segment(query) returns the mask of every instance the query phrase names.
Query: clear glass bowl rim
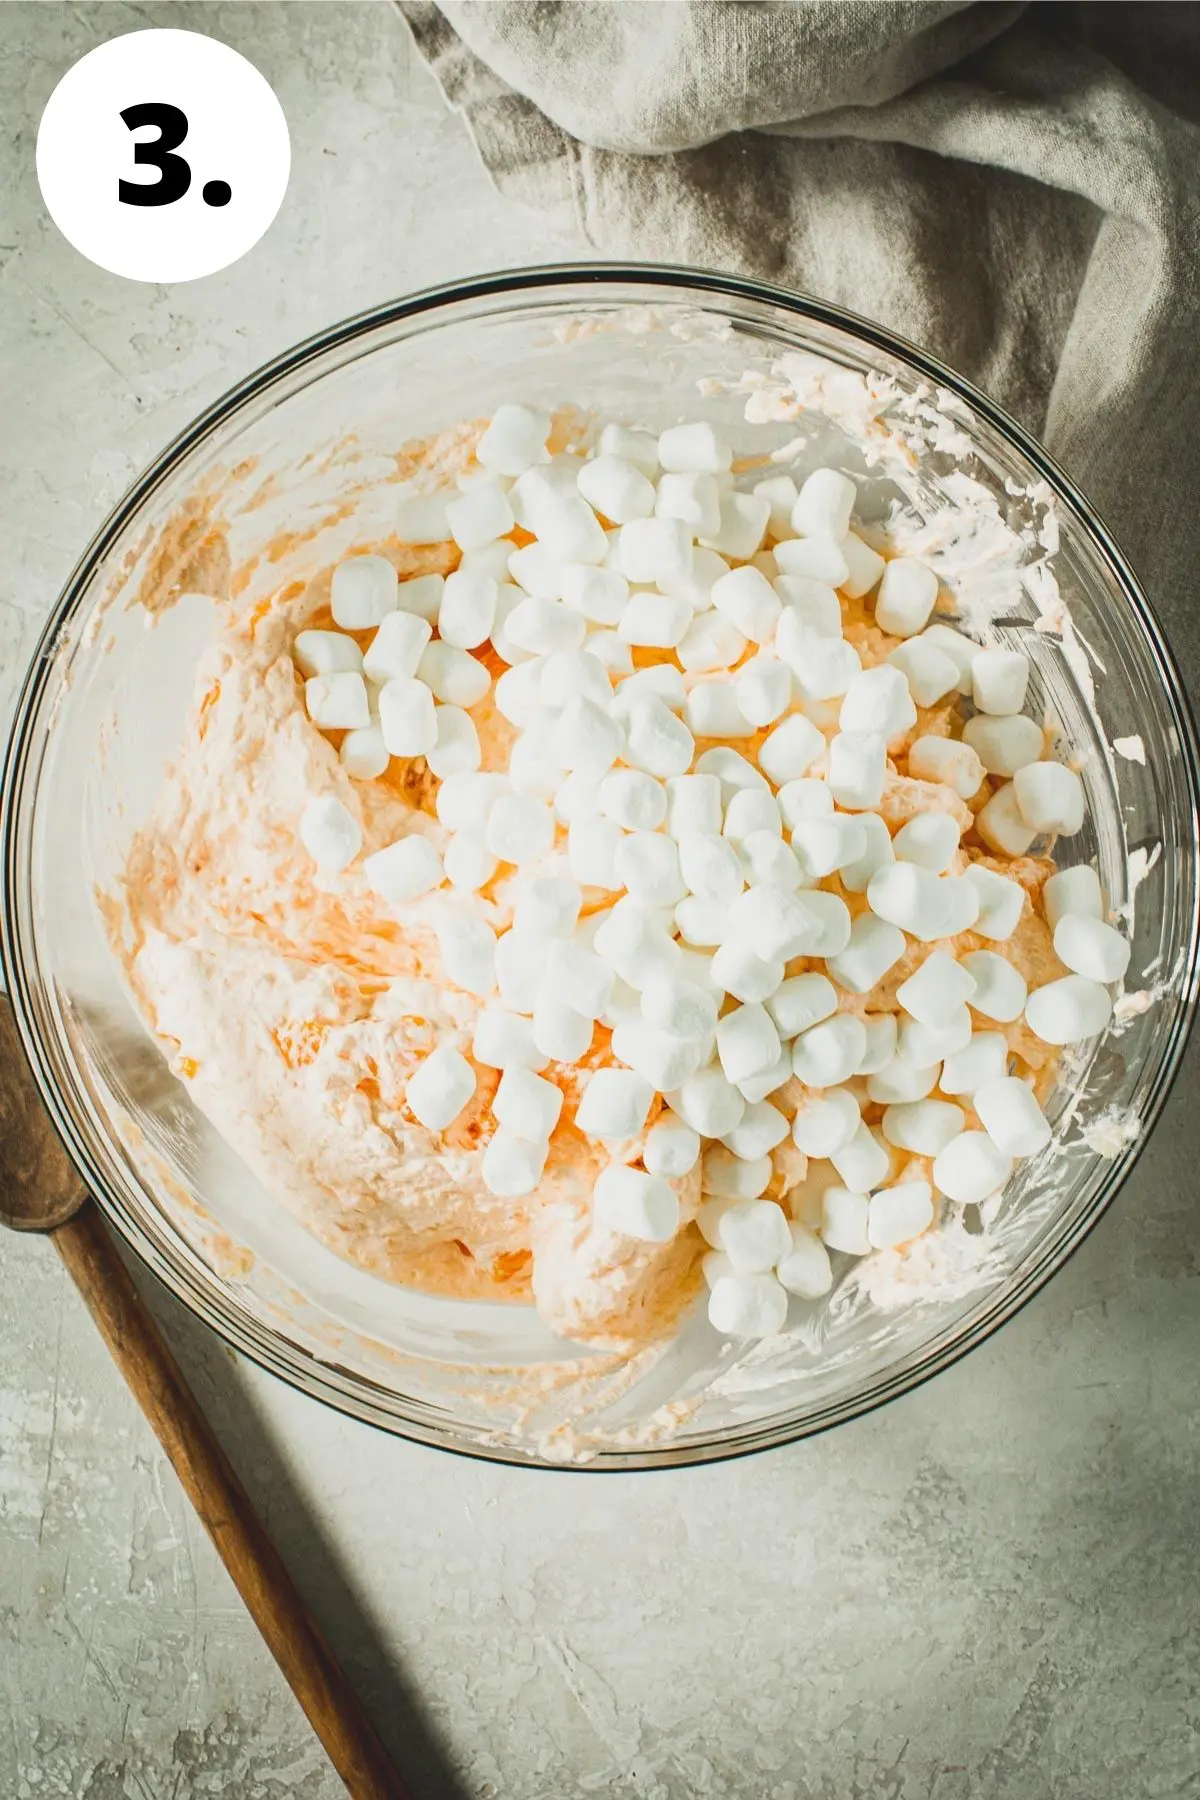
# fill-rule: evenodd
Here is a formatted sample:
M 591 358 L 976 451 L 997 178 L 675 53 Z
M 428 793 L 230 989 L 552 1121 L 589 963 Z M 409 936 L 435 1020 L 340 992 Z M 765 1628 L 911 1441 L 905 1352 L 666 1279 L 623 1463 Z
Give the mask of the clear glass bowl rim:
M 285 351 L 230 388 L 171 441 L 130 487 L 86 546 L 50 613 L 20 690 L 5 759 L 0 814 L 3 853 L 0 961 L 22 1043 L 47 1110 L 86 1188 L 138 1259 L 220 1338 L 290 1386 L 374 1427 L 452 1453 L 529 1468 L 611 1473 L 710 1464 L 784 1445 L 854 1419 L 921 1385 L 977 1347 L 1026 1304 L 1067 1261 L 1106 1211 L 1148 1141 L 1173 1086 L 1194 1022 L 1200 985 L 1200 934 L 1193 930 L 1181 991 L 1154 1087 L 1145 1099 L 1142 1134 L 1115 1158 L 1088 1211 L 1059 1233 L 1046 1232 L 1039 1254 L 1007 1279 L 966 1326 L 901 1368 L 806 1418 L 782 1418 L 708 1440 L 602 1453 L 589 1462 L 558 1464 L 508 1445 L 480 1444 L 401 1412 L 395 1395 L 369 1379 L 316 1358 L 287 1342 L 162 1252 L 105 1181 L 58 1083 L 37 1021 L 38 1007 L 21 934 L 21 903 L 31 903 L 31 868 L 21 855 L 22 808 L 35 797 L 25 784 L 38 709 L 53 668 L 53 649 L 62 626 L 79 610 L 96 568 L 145 504 L 185 458 L 241 410 L 317 358 L 379 329 L 467 303 L 510 299 L 516 306 L 563 289 L 618 289 L 632 303 L 640 290 L 666 290 L 701 307 L 708 296 L 748 302 L 841 330 L 958 396 L 1025 458 L 1098 549 L 1147 641 L 1180 739 L 1191 802 L 1193 858 L 1200 814 L 1200 739 L 1179 669 L 1149 600 L 1114 539 L 1082 492 L 1026 429 L 961 375 L 883 326 L 818 298 L 730 273 L 653 263 L 590 262 L 518 268 L 433 287 L 344 319 Z

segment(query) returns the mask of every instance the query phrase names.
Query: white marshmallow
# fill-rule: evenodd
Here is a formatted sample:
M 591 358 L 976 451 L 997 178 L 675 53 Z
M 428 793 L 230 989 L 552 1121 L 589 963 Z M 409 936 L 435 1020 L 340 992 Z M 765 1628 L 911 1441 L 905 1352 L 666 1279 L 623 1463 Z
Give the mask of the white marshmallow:
M 791 841 L 805 879 L 810 882 L 820 881 L 842 867 L 855 864 L 867 853 L 868 839 L 863 819 L 839 814 L 832 814 L 824 817 L 801 819 L 793 829 Z
M 937 576 L 927 564 L 915 558 L 898 557 L 887 563 L 880 581 L 875 611 L 876 622 L 883 631 L 904 639 L 913 636 L 925 629 L 937 598 L 938 588 Z
M 933 1091 L 941 1071 L 938 1064 L 922 1068 L 897 1052 L 881 1069 L 867 1076 L 867 1091 L 869 1099 L 878 1104 L 888 1105 L 920 1101 Z
M 867 1255 L 871 1247 L 868 1234 L 869 1200 L 868 1195 L 856 1193 L 841 1185 L 832 1185 L 823 1192 L 821 1203 L 821 1236 L 827 1248 L 838 1250 L 851 1255 Z
M 975 751 L 985 771 L 989 774 L 1010 777 L 1027 765 L 1036 763 L 1042 754 L 1045 733 L 1034 721 L 1022 715 L 995 717 L 980 713 L 968 720 L 963 728 L 963 742 Z
M 1007 1071 L 1008 1045 L 1003 1035 L 996 1032 L 974 1032 L 966 1046 L 945 1057 L 938 1083 L 944 1092 L 955 1095 L 972 1094 L 986 1081 L 1005 1075 Z
M 679 644 L 692 624 L 694 616 L 687 600 L 656 592 L 636 591 L 630 597 L 623 612 L 617 630 L 621 640 L 635 647 L 672 648 Z
M 1122 979 L 1128 969 L 1131 953 L 1131 945 L 1116 929 L 1101 920 L 1069 913 L 1054 927 L 1053 940 L 1055 952 L 1066 967 L 1075 973 L 1103 984 L 1108 984 Z
M 481 828 L 497 798 L 507 790 L 508 784 L 504 776 L 495 772 L 478 772 L 448 777 L 442 780 L 435 801 L 438 820 L 449 830 L 456 832 Z
M 905 933 L 897 926 L 869 913 L 859 915 L 852 923 L 848 942 L 842 950 L 827 958 L 827 970 L 841 986 L 854 993 L 868 993 L 904 955 L 906 947 Z
M 1004 1076 L 977 1087 L 972 1099 L 974 1110 L 996 1147 L 1007 1156 L 1019 1158 L 1035 1155 L 1052 1141 L 1052 1131 L 1030 1087 L 1019 1078 Z
M 932 1190 L 928 1182 L 915 1180 L 880 1189 L 871 1196 L 868 1209 L 868 1237 L 873 1248 L 893 1248 L 921 1235 L 933 1221 L 934 1213 Z
M 594 937 L 594 951 L 625 981 L 640 992 L 655 979 L 673 976 L 678 970 L 681 951 L 662 923 L 662 914 L 646 908 L 627 896 L 613 906 Z
M 792 1043 L 793 1074 L 807 1087 L 824 1088 L 838 1086 L 851 1076 L 866 1047 L 866 1031 L 860 1020 L 848 1014 L 839 1014 L 800 1033 Z
M 655 695 L 638 696 L 625 713 L 626 743 L 623 758 L 628 764 L 660 777 L 682 774 L 690 767 L 695 749 L 694 737 L 688 727 Z
M 1012 1158 L 1000 1150 L 984 1132 L 964 1131 L 951 1141 L 934 1159 L 932 1170 L 933 1182 L 937 1189 L 959 1204 L 979 1204 L 1002 1186 L 1012 1172 Z
M 359 673 L 363 667 L 363 655 L 353 637 L 341 632 L 325 630 L 303 630 L 297 634 L 292 647 L 293 660 L 302 675 L 306 677 L 344 673 Z
M 1053 932 L 1061 919 L 1069 914 L 1102 919 L 1104 912 L 1102 891 L 1097 873 L 1090 865 L 1080 865 L 1058 871 L 1047 879 L 1042 890 L 1042 899 L 1046 921 Z
M 699 1159 L 701 1144 L 699 1134 L 682 1120 L 667 1111 L 648 1130 L 643 1144 L 642 1159 L 645 1167 L 650 1174 L 669 1180 L 677 1180 L 690 1173 Z
M 397 605 L 400 610 L 420 616 L 432 625 L 436 622 L 445 580 L 440 574 L 411 577 L 400 582 L 397 592 Z
M 546 1059 L 538 1052 L 534 1043 L 531 1020 L 499 1007 L 494 1006 L 482 1009 L 476 1019 L 472 1045 L 472 1055 L 478 1064 L 503 1070 L 515 1067 L 525 1067 L 536 1071 L 545 1067 Z
M 979 911 L 972 928 L 980 935 L 994 941 L 1006 941 L 1017 928 L 1026 907 L 1026 894 L 1020 884 L 973 863 L 965 870 L 965 878 L 976 891 L 979 901 Z
M 547 414 L 521 405 L 505 403 L 498 406 L 476 446 L 476 458 L 484 467 L 500 475 L 517 476 L 543 459 L 551 422 Z
M 1013 777 L 1012 786 L 1022 819 L 1038 833 L 1072 836 L 1082 828 L 1085 814 L 1085 801 L 1083 785 L 1077 773 L 1063 764 L 1051 761 L 1039 761 L 1021 768 Z
M 776 1062 L 767 1069 L 738 1083 L 738 1090 L 748 1105 L 757 1104 L 783 1087 L 792 1077 L 791 1063 L 787 1048 L 783 1047 Z
M 512 1065 L 504 1070 L 492 1101 L 492 1111 L 498 1123 L 514 1137 L 536 1144 L 546 1142 L 554 1131 L 562 1109 L 563 1095 L 559 1087 L 519 1065 Z
M 550 555 L 563 562 L 577 562 L 596 565 L 603 562 L 609 547 L 604 531 L 591 507 L 580 493 L 556 492 L 546 494 L 539 488 L 532 491 L 529 516 L 533 523 L 529 526 Z
M 784 605 L 776 629 L 776 652 L 793 668 L 799 670 L 808 657 L 807 643 L 813 636 L 832 641 L 842 641 L 841 605 L 833 586 L 805 575 L 780 575 L 775 582 L 775 591 Z M 843 662 L 848 662 L 844 652 L 832 653 Z
M 558 763 L 567 770 L 593 776 L 601 776 L 608 770 L 624 748 L 624 736 L 619 722 L 612 717 L 607 707 L 582 694 L 576 694 L 567 699 L 559 714 L 553 737 L 554 752 Z
M 380 728 L 375 723 L 367 726 L 347 731 L 339 748 L 339 760 L 349 775 L 358 780 L 373 780 L 387 769 L 390 759 Z
M 790 538 L 775 546 L 775 558 L 781 574 L 790 578 L 803 578 L 833 589 L 841 588 L 850 576 L 849 563 L 843 545 L 828 537 L 808 537 L 803 539 Z
M 812 1159 L 827 1159 L 850 1143 L 860 1128 L 861 1116 L 858 1102 L 847 1090 L 835 1088 L 806 1098 L 795 1114 L 792 1126 L 792 1137 L 797 1147 Z
M 603 427 L 598 440 L 599 454 L 614 456 L 631 463 L 652 480 L 659 470 L 657 440 L 652 433 L 631 429 L 621 424 L 611 423 Z
M 787 710 L 792 698 L 792 674 L 786 664 L 768 653 L 760 652 L 740 669 L 734 683 L 737 704 L 747 722 L 757 728 L 773 723 Z
M 791 533 L 791 512 L 798 494 L 796 484 L 790 476 L 780 474 L 768 478 L 755 484 L 752 491 L 761 498 L 765 498 L 770 508 L 770 529 L 777 538 Z
M 768 1010 L 781 1036 L 789 1039 L 830 1017 L 837 1011 L 837 994 L 830 980 L 823 974 L 811 972 L 790 977 L 781 983 L 768 1003 Z
M 789 1292 L 804 1298 L 816 1299 L 827 1293 L 833 1285 L 833 1276 L 828 1253 L 822 1241 L 803 1224 L 791 1220 L 789 1227 L 790 1248 L 786 1256 L 780 1259 L 776 1269 L 776 1276 L 780 1284 Z
M 974 659 L 979 650 L 978 643 L 942 622 L 935 622 L 927 627 L 920 635 L 922 642 L 932 645 L 952 660 L 958 672 L 958 691 L 965 696 L 971 696 L 973 684 L 972 670 Z
M 402 494 L 398 500 L 394 517 L 396 535 L 403 543 L 425 545 L 445 542 L 449 537 L 449 527 L 446 512 L 448 496 L 444 494 L 424 494 L 415 492 L 410 489 Z
M 698 472 L 721 473 L 731 468 L 733 453 L 728 441 L 709 422 L 695 421 L 666 428 L 658 438 L 658 461 L 665 472 Z
M 801 885 L 803 877 L 801 867 L 794 851 L 784 843 L 778 833 L 768 829 L 756 828 L 737 841 L 738 853 L 747 882 L 752 885 L 765 885 L 793 889 Z
M 679 860 L 682 877 L 691 893 L 703 899 L 729 904 L 741 893 L 744 885 L 742 873 L 736 850 L 729 841 L 710 832 L 685 831 L 678 841 Z
M 720 680 L 700 682 L 688 692 L 685 708 L 685 717 L 689 730 L 698 738 L 747 738 L 754 735 L 754 727 L 746 718 L 738 702 L 735 684 Z
M 953 937 L 977 925 L 981 909 L 980 890 L 976 883 L 963 876 L 946 875 L 939 879 L 939 902 L 941 910 L 937 930 L 931 934 L 936 937 Z
M 495 617 L 498 589 L 498 583 L 490 576 L 460 569 L 446 578 L 438 621 L 439 632 L 443 641 L 462 649 L 476 648 L 491 636 Z M 506 623 L 512 619 L 515 606 Z
M 1073 974 L 1037 988 L 1029 996 L 1025 1010 L 1026 1021 L 1033 1032 L 1044 1041 L 1053 1044 L 1066 1044 L 1080 1042 L 1103 1031 L 1111 1018 L 1112 1002 L 1107 989 L 1099 983 L 1082 975 Z
M 687 1078 L 676 1091 L 667 1096 L 672 1110 L 703 1137 L 722 1138 L 732 1132 L 744 1117 L 746 1103 L 739 1091 L 717 1068 L 707 1067 Z
M 406 1103 L 420 1124 L 435 1132 L 441 1132 L 457 1118 L 476 1092 L 476 1076 L 469 1062 L 456 1050 L 449 1046 L 441 1046 L 425 1057 L 408 1079 L 405 1094 Z
M 967 1005 L 963 1003 L 952 1010 L 944 1022 L 936 1025 L 927 1025 L 909 1016 L 900 1022 L 898 1032 L 898 1051 L 915 1066 L 923 1067 L 932 1065 L 943 1058 L 948 1058 L 968 1045 L 972 1037 L 972 1023 Z
M 455 910 L 442 915 L 437 922 L 436 930 L 445 973 L 452 983 L 477 996 L 486 997 L 495 987 L 496 934 L 484 918 L 473 912 Z
M 839 731 L 830 742 L 828 783 L 832 796 L 838 805 L 852 811 L 869 811 L 880 805 L 886 773 L 886 745 L 883 735 L 872 731 Z
M 1037 829 L 1026 821 L 1019 807 L 1013 782 L 1008 782 L 995 792 L 976 816 L 976 828 L 980 837 L 993 850 L 1014 857 L 1024 856 L 1037 834 Z
M 825 741 L 818 728 L 800 713 L 794 713 L 773 729 L 764 740 L 759 751 L 759 764 L 774 785 L 780 786 L 804 776 L 825 751 Z
M 569 574 L 574 588 L 586 585 L 586 576 L 600 574 L 589 565 L 562 563 L 550 555 L 545 546 L 536 541 L 509 552 L 507 559 L 507 571 L 512 581 L 527 594 L 548 600 L 564 599 Z M 622 605 L 628 587 L 622 582 Z M 573 610 L 586 611 L 582 606 L 575 605 Z M 589 611 L 584 616 L 593 617 Z
M 586 634 L 586 623 L 582 616 L 562 603 L 530 595 L 515 606 L 506 619 L 505 626 L 508 637 L 521 648 L 538 656 L 565 649 L 577 649 L 582 645 Z
M 383 556 L 368 554 L 348 558 L 334 568 L 330 591 L 330 605 L 335 624 L 347 630 L 366 630 L 379 625 L 398 605 L 398 587 L 396 571 Z
M 619 626 L 629 598 L 629 583 L 619 571 L 580 564 L 560 564 L 560 589 L 563 604 L 586 620 L 602 625 Z
M 428 621 L 413 613 L 393 611 L 383 619 L 362 659 L 363 670 L 375 683 L 384 684 L 393 679 L 411 679 L 415 677 L 422 656 L 431 638 L 431 627 Z
M 544 1056 L 561 1063 L 574 1063 L 586 1056 L 592 1041 L 594 1021 L 576 1012 L 564 1003 L 543 978 L 533 1012 L 533 1034 L 536 1047 Z
M 959 848 L 960 830 L 957 820 L 947 813 L 935 811 L 916 816 L 900 827 L 893 840 L 893 850 L 896 860 L 912 862 L 940 874 L 948 869 Z
M 599 785 L 598 802 L 601 813 L 629 831 L 646 833 L 655 831 L 665 818 L 667 807 L 666 791 L 661 783 L 643 772 L 621 768 L 614 770 L 605 775 Z
M 965 1128 L 966 1116 L 961 1108 L 949 1102 L 925 1098 L 913 1102 L 892 1104 L 886 1108 L 881 1124 L 882 1134 L 886 1140 L 897 1148 L 921 1156 L 934 1157 Z
M 596 887 L 610 892 L 623 886 L 616 868 L 617 854 L 623 835 L 619 827 L 611 821 L 597 817 L 585 817 L 572 820 L 568 829 L 568 862 L 572 876 L 584 887 Z
M 682 521 L 693 535 L 711 538 L 720 528 L 720 491 L 713 475 L 706 473 L 665 473 L 659 482 L 653 509 L 657 516 Z
M 567 937 L 575 930 L 583 898 L 578 883 L 561 876 L 531 877 L 522 884 L 513 912 L 513 928 L 543 941 Z
M 847 1187 L 858 1193 L 869 1193 L 886 1180 L 891 1169 L 891 1157 L 885 1146 L 880 1143 L 867 1125 L 861 1122 L 849 1140 L 830 1154 L 830 1160 Z
M 879 733 L 889 747 L 898 744 L 917 721 L 916 709 L 903 671 L 886 663 L 861 671 L 853 677 L 842 701 L 839 716 L 839 725 L 842 732 Z
M 462 552 L 459 566 L 462 571 L 489 576 L 503 588 L 512 585 L 509 580 L 508 560 L 513 553 L 512 543 L 507 539 L 497 539 L 478 548 Z
M 699 533 L 706 547 L 733 559 L 746 561 L 757 553 L 763 542 L 771 512 L 770 501 L 764 497 L 733 490 L 721 494 L 719 504 L 719 524 L 715 531 Z
M 721 945 L 712 958 L 713 975 L 723 989 L 740 1002 L 754 1004 L 767 1002 L 774 996 L 783 980 L 785 965 L 782 960 L 761 958 L 743 943 L 728 942 Z
M 684 1039 L 704 1040 L 714 1032 L 717 1021 L 717 1003 L 713 992 L 679 975 L 654 980 L 643 990 L 641 1002 L 642 1012 L 647 1023 L 670 1035 Z
M 465 892 L 475 892 L 489 883 L 496 872 L 497 861 L 477 832 L 468 830 L 452 835 L 443 852 L 443 859 L 445 876 L 455 888 Z
M 950 786 L 961 798 L 968 799 L 974 796 L 983 780 L 985 769 L 979 754 L 969 743 L 927 734 L 913 741 L 908 751 L 908 770 L 912 778 Z
M 361 674 L 348 671 L 310 677 L 304 682 L 306 711 L 314 724 L 323 729 L 354 729 L 367 727 L 371 721 L 366 685 Z
M 516 1012 L 532 1015 L 540 992 L 546 965 L 546 945 L 535 935 L 527 931 L 513 928 L 503 932 L 496 941 L 494 952 L 494 970 L 501 997 L 507 1007 Z
M 308 802 L 299 821 L 299 835 L 304 846 L 318 867 L 331 873 L 341 872 L 358 855 L 362 844 L 361 826 L 346 806 L 333 794 L 324 794 Z
M 487 694 L 491 686 L 491 676 L 485 665 L 467 651 L 436 640 L 426 647 L 417 670 L 418 678 L 427 684 L 437 701 L 467 708 L 474 706 Z
M 485 1149 L 480 1168 L 483 1184 L 492 1193 L 502 1197 L 519 1198 L 534 1192 L 543 1173 L 547 1152 L 547 1144 L 516 1137 L 502 1127 L 496 1131 Z
M 972 1001 L 975 985 L 973 977 L 956 959 L 945 951 L 936 950 L 927 955 L 916 972 L 897 988 L 896 997 L 902 1007 L 921 1024 L 935 1028 L 948 1024 L 963 1004 Z
M 639 670 L 622 680 L 618 685 L 613 709 L 621 717 L 629 705 L 639 697 L 653 694 L 674 713 L 682 714 L 686 701 L 686 687 L 682 673 L 672 663 L 658 663 Z
M 572 1011 L 587 1019 L 599 1019 L 605 1012 L 613 995 L 614 979 L 612 968 L 584 944 L 574 939 L 554 939 L 545 946 L 546 979 L 552 984 L 552 989 Z
M 556 739 L 557 715 L 539 710 L 511 746 L 507 773 L 509 783 L 516 792 L 531 795 L 544 800 L 552 800 L 566 777 L 566 772 L 557 754 Z
M 753 945 L 757 954 L 768 960 L 789 960 L 793 956 L 815 954 L 822 936 L 822 921 L 816 909 L 807 904 L 810 897 L 776 887 L 764 885 L 750 888 L 733 902 L 728 911 L 728 939 Z
M 753 566 L 744 566 L 723 575 L 714 583 L 711 594 L 713 606 L 730 622 L 743 637 L 757 643 L 763 643 L 773 632 L 781 612 L 781 603 L 770 582 Z
M 443 878 L 442 864 L 437 852 L 428 839 L 414 833 L 383 848 L 364 859 L 363 870 L 371 891 L 392 904 L 402 904 L 417 898 L 439 885 Z
M 696 759 L 696 773 L 716 776 L 720 783 L 722 805 L 727 805 L 733 794 L 747 787 L 767 790 L 768 784 L 761 772 L 739 752 L 724 746 L 713 746 Z
M 379 691 L 379 723 L 384 742 L 390 754 L 406 758 L 426 755 L 437 745 L 438 733 L 433 696 L 426 683 L 415 677 L 388 680 Z
M 723 1136 L 722 1143 L 736 1157 L 748 1160 L 769 1156 L 769 1152 L 789 1137 L 788 1119 L 775 1107 L 763 1101 L 747 1106 L 740 1123 Z
M 425 754 L 429 768 L 439 778 L 477 771 L 482 757 L 477 730 L 470 714 L 458 706 L 438 706 L 435 710 L 435 743 Z
M 745 1202 L 755 1202 L 768 1186 L 774 1171 L 770 1154 L 762 1154 L 752 1159 L 746 1159 L 731 1153 L 725 1146 L 713 1146 L 704 1152 L 702 1170 L 702 1189 L 704 1194 Z M 721 1247 L 729 1252 L 722 1226 L 717 1229 Z M 772 1257 L 762 1266 L 770 1268 L 776 1258 Z M 743 1266 L 741 1272 L 755 1272 L 750 1266 Z
M 648 516 L 655 510 L 655 487 L 644 473 L 633 464 L 619 457 L 603 454 L 585 463 L 579 471 L 578 484 L 580 493 L 597 511 L 617 525 Z
M 843 864 L 840 870 L 841 882 L 848 892 L 865 892 L 873 875 L 881 868 L 894 861 L 892 840 L 885 821 L 877 814 L 868 812 L 858 815 L 858 821 L 865 835 L 865 847 L 862 853 L 850 862 Z
M 977 710 L 983 714 L 997 716 L 1020 714 L 1024 707 L 1030 671 L 1029 661 L 1022 652 L 993 648 L 979 651 L 973 659 L 971 668 L 973 697 Z
M 636 1138 L 644 1126 L 654 1095 L 651 1085 L 631 1069 L 601 1068 L 591 1075 L 578 1106 L 575 1121 L 578 1130 L 586 1135 L 606 1141 L 620 1141 Z
M 830 468 L 821 468 L 812 472 L 803 482 L 791 515 L 792 529 L 801 537 L 826 537 L 840 541 L 846 537 L 857 494 L 855 483 L 840 472 Z
M 496 681 L 495 702 L 498 711 L 509 723 L 521 729 L 529 728 L 542 712 L 541 699 L 541 675 L 548 657 L 536 657 L 506 670 Z
M 578 819 L 595 818 L 599 816 L 599 795 L 600 783 L 596 778 L 579 774 L 573 774 L 565 777 L 556 790 L 553 801 L 556 816 L 567 825 Z
M 731 796 L 726 806 L 722 830 L 725 836 L 737 845 L 754 832 L 767 831 L 778 837 L 782 828 L 781 815 L 776 801 L 769 791 L 755 788 L 743 790 Z
M 975 982 L 975 989 L 968 1002 L 972 1010 L 984 1017 L 1002 1023 L 1011 1023 L 1021 1016 L 1027 997 L 1027 985 L 1019 971 L 1004 958 L 990 951 L 977 951 L 964 956 L 961 964 Z
M 688 889 L 681 872 L 678 848 L 673 839 L 659 832 L 644 831 L 627 834 L 617 848 L 616 873 L 621 884 L 634 899 L 647 906 L 672 906 L 684 897 Z
M 573 698 L 587 698 L 606 711 L 613 705 L 613 691 L 608 675 L 595 658 L 582 649 L 556 651 L 539 660 L 539 698 L 541 707 L 559 711 Z
M 554 838 L 554 818 L 550 806 L 528 794 L 509 793 L 499 797 L 488 814 L 485 837 L 488 848 L 502 861 L 522 866 L 539 860 L 552 849 Z
M 687 600 L 696 613 L 702 613 L 711 608 L 711 593 L 714 582 L 729 571 L 730 564 L 715 551 L 702 547 L 695 547 L 690 567 L 670 570 L 660 577 L 659 584 L 663 591 Z
M 787 1292 L 771 1274 L 718 1277 L 711 1290 L 708 1303 L 708 1319 L 716 1331 L 735 1338 L 758 1339 L 769 1337 L 781 1331 L 786 1321 L 788 1304 Z
M 676 651 L 681 667 L 691 673 L 702 673 L 728 669 L 738 662 L 746 647 L 746 639 L 729 618 L 714 610 L 708 610 L 695 617 L 677 646 Z
M 621 527 L 617 552 L 620 571 L 628 581 L 639 584 L 658 584 L 668 592 L 672 583 L 686 582 L 692 573 L 693 559 L 692 537 L 687 527 L 680 520 L 663 518 L 636 519 Z
M 728 1080 L 735 1083 L 759 1073 L 770 1067 L 779 1057 L 780 1041 L 773 1023 L 761 1004 L 740 1004 L 720 1019 L 716 1028 L 717 1051 L 723 1072 Z
M 851 599 L 863 597 L 878 583 L 886 566 L 885 559 L 854 533 L 850 531 L 840 542 L 839 548 L 846 561 L 848 573 L 844 580 L 835 584 Z
M 921 635 L 901 643 L 888 655 L 887 662 L 900 670 L 905 676 L 912 699 L 919 707 L 930 708 L 946 695 L 958 689 L 958 671 L 954 661 Z
M 893 1014 L 888 1013 L 877 1015 L 867 1015 L 863 1021 L 867 1036 L 867 1047 L 855 1070 L 855 1076 L 867 1076 L 877 1074 L 887 1067 L 896 1054 L 898 1035 L 897 1021 Z
M 692 832 L 716 834 L 721 832 L 723 804 L 720 783 L 715 775 L 693 774 L 673 777 L 666 782 L 668 804 L 667 829 L 678 842 L 687 834 Z
M 514 521 L 511 507 L 505 490 L 496 483 L 480 482 L 447 504 L 446 515 L 451 536 L 463 551 L 477 550 L 504 537 L 513 529 Z
M 897 861 L 883 866 L 871 876 L 866 891 L 869 907 L 878 917 L 923 940 L 941 935 L 940 924 L 944 913 L 940 877 L 915 863 Z
M 738 1275 L 763 1274 L 774 1268 L 777 1262 L 789 1252 L 791 1242 L 786 1218 L 780 1206 L 773 1201 L 737 1196 L 734 1203 L 723 1212 L 717 1229 L 721 1247 Z M 727 1157 L 728 1152 L 709 1151 L 705 1157 L 706 1172 L 711 1158 Z M 737 1158 L 728 1160 L 743 1171 L 754 1165 L 737 1163 Z

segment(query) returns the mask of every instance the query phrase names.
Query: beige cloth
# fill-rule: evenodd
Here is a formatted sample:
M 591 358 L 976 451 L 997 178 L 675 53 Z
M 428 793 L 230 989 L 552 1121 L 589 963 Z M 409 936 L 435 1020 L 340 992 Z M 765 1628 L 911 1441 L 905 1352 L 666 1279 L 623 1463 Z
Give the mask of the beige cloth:
M 1140 572 L 1196 692 L 1200 690 L 1200 637 L 1190 596 L 1200 555 L 1200 436 L 1195 423 L 1200 355 L 1200 11 L 1194 4 L 968 5 L 902 0 L 470 0 L 400 0 L 401 10 L 450 101 L 463 112 L 500 191 L 574 225 L 604 255 L 686 262 L 747 273 L 813 293 L 883 322 L 969 376 L 1039 435 L 1098 507 Z

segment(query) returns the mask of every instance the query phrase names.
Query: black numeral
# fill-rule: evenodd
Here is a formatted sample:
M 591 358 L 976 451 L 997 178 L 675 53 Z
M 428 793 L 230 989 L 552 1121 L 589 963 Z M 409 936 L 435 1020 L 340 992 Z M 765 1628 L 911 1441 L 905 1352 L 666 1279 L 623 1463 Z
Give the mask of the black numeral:
M 119 201 L 136 206 L 159 206 L 171 204 L 184 196 L 190 187 L 192 172 L 186 159 L 173 153 L 187 135 L 188 119 L 182 110 L 170 104 L 148 102 L 133 105 L 123 110 L 119 116 L 131 131 L 144 126 L 158 127 L 158 139 L 135 144 L 133 150 L 134 163 L 156 167 L 160 173 L 159 181 L 147 184 L 119 180 Z

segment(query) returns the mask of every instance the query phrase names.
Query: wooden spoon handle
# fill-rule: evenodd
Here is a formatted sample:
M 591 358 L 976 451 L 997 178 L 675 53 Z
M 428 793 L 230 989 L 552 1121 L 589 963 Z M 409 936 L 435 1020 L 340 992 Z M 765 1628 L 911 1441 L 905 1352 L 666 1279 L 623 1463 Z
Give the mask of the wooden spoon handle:
M 50 1233 L 101 1334 L 170 1461 L 264 1639 L 353 1800 L 411 1800 L 371 1722 L 305 1606 L 232 1467 L 121 1260 L 93 1202 L 88 1201 L 74 1217 Z

